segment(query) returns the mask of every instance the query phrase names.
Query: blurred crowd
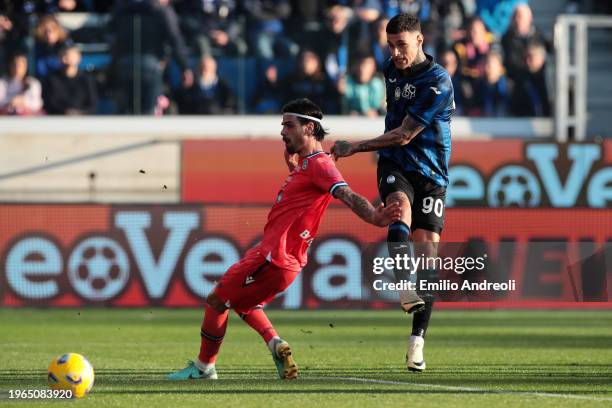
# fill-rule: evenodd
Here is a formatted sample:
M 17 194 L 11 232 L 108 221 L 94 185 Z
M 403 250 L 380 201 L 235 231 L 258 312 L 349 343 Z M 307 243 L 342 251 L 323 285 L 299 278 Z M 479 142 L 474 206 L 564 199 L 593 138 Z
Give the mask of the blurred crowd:
M 402 11 L 420 16 L 425 40 L 425 50 L 449 71 L 454 85 L 457 114 L 471 116 L 549 116 L 551 112 L 552 50 L 549 33 L 544 33 L 534 25 L 531 8 L 526 0 L 91 0 L 0 0 L 0 115 L 155 114 L 200 114 L 277 113 L 284 101 L 305 95 L 320 105 L 326 113 L 377 116 L 385 112 L 385 86 L 380 73 L 382 65 L 389 56 L 384 29 L 389 18 Z M 87 13 L 80 26 L 69 29 L 62 24 L 65 13 Z M 93 15 L 98 16 L 93 25 L 87 23 Z

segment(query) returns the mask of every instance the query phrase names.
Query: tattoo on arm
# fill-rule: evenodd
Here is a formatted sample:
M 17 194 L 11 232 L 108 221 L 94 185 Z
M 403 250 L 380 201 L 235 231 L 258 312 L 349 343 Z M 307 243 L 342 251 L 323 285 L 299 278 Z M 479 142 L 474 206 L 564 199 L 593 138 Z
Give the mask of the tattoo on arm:
M 424 126 L 415 120 L 409 115 L 406 115 L 402 122 L 402 125 L 400 126 L 401 132 L 403 136 L 403 144 L 407 144 L 423 130 Z
M 347 186 L 341 186 L 336 189 L 333 194 L 335 198 L 339 199 L 349 207 L 355 214 L 368 223 L 373 223 L 374 214 L 376 210 L 369 201 L 362 196 L 354 192 Z
M 410 115 L 406 115 L 400 127 L 393 129 L 382 135 L 376 138 L 360 142 L 355 145 L 354 148 L 356 152 L 364 152 L 377 150 L 383 148 L 407 144 L 423 130 L 425 127 L 413 119 Z

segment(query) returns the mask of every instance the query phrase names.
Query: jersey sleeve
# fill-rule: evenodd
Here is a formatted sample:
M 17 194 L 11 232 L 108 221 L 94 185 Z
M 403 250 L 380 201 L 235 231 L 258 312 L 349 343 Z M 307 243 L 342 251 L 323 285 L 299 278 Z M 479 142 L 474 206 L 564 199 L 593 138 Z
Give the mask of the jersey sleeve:
M 317 160 L 313 170 L 314 183 L 316 187 L 322 191 L 328 192 L 331 194 L 339 187 L 348 185 L 343 178 L 339 171 L 334 164 L 331 158 L 327 157 L 322 160 Z
M 407 108 L 408 113 L 419 123 L 427 127 L 431 124 L 436 114 L 442 111 L 449 106 L 453 104 L 453 92 L 452 85 L 449 78 L 441 77 L 440 79 L 429 82 L 421 89 L 417 91 L 415 102 Z

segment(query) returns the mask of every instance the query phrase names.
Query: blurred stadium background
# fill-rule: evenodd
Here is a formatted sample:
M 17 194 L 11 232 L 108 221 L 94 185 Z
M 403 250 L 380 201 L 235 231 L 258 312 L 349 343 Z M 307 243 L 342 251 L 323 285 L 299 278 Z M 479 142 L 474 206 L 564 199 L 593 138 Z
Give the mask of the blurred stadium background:
M 376 1 L 138 1 L 102 2 L 91 1 L 1 1 L 3 78 L 0 82 L 0 162 L 0 305 L 12 307 L 26 305 L 199 306 L 217 276 L 259 238 L 268 208 L 286 172 L 280 155 L 278 107 L 287 99 L 305 95 L 324 106 L 331 140 L 372 137 L 383 132 L 384 104 L 379 75 L 372 72 L 386 52 L 379 28 L 399 9 L 420 15 L 428 51 L 453 72 L 458 110 L 453 122 L 453 147 L 445 240 L 491 254 L 490 279 L 515 278 L 523 289 L 481 306 L 453 302 L 445 307 L 610 307 L 612 218 L 612 127 L 608 116 L 611 109 L 612 16 L 608 1 Z M 365 248 L 383 242 L 385 232 L 365 225 L 340 206 L 330 208 L 302 279 L 276 306 L 288 308 L 389 307 L 368 297 L 363 285 L 369 274 Z M 375 155 L 340 160 L 340 168 L 353 188 L 375 201 Z
M 8 389 L 44 387 L 44 366 L 55 355 L 73 350 L 89 357 L 97 371 L 91 406 L 200 406 L 204 403 L 278 406 L 289 388 L 295 406 L 403 405 L 409 393 L 422 405 L 483 406 L 584 406 L 610 401 L 612 258 L 612 78 L 612 1 L 578 0 L 140 0 L 0 0 L 0 345 L 0 401 Z M 474 279 L 517 282 L 517 291 L 482 295 L 460 291 L 443 297 L 428 334 L 427 375 L 408 377 L 402 361 L 408 328 L 393 299 L 370 291 L 371 257 L 384 251 L 385 230 L 368 226 L 337 202 L 328 210 L 304 271 L 288 291 L 270 305 L 272 319 L 296 349 L 304 381 L 291 384 L 272 383 L 275 373 L 256 335 L 234 320 L 220 359 L 220 384 L 170 384 L 163 376 L 196 351 L 202 303 L 217 277 L 260 237 L 267 212 L 288 172 L 282 160 L 279 108 L 286 99 L 307 96 L 324 107 L 329 140 L 371 138 L 384 129 L 384 86 L 378 72 L 386 51 L 380 28 L 398 9 L 421 16 L 427 50 L 452 73 L 458 109 L 452 123 L 453 144 L 444 239 L 455 256 L 489 256 L 486 270 Z M 355 190 L 376 201 L 375 154 L 342 159 L 337 165 Z

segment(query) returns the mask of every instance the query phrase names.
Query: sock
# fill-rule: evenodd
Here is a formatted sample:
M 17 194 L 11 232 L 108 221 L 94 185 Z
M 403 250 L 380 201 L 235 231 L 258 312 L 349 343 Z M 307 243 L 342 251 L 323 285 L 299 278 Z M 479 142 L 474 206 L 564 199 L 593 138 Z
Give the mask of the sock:
M 228 310 L 221 313 L 206 304 L 205 307 L 205 314 L 201 329 L 201 343 L 200 352 L 198 358 L 203 365 L 214 365 L 226 331 L 228 316 Z
M 419 312 L 414 313 L 413 317 L 412 326 L 412 336 L 419 336 L 424 338 L 427 330 L 433 308 L 434 301 L 432 297 L 424 297 L 425 305 L 425 309 Z
M 274 337 L 278 337 L 278 335 L 269 319 L 261 307 L 258 306 L 246 314 L 239 314 L 245 322 L 256 331 L 257 331 L 266 343 L 267 345 Z
M 425 309 L 420 312 L 414 314 L 412 329 L 412 335 L 424 337 L 427 330 L 433 308 L 435 297 L 435 292 L 427 290 L 423 291 L 418 290 L 417 293 L 425 302 Z M 429 283 L 434 283 L 438 282 L 438 272 L 434 269 L 418 270 L 418 281 L 425 281 Z M 419 282 L 416 287 L 419 287 Z
M 399 221 L 390 225 L 388 229 L 387 242 L 389 254 L 390 257 L 394 258 L 399 255 L 401 258 L 405 253 L 409 256 L 413 256 L 412 245 L 409 239 L 411 231 L 408 225 L 401 221 Z M 408 275 L 410 271 L 404 270 L 398 270 L 394 269 L 394 271 L 396 282 L 400 282 L 402 280 L 410 280 L 412 276 Z
M 276 355 L 276 352 L 275 345 L 277 341 L 282 340 L 279 338 L 281 337 L 275 336 L 267 342 L 268 349 L 269 349 L 271 353 Z

